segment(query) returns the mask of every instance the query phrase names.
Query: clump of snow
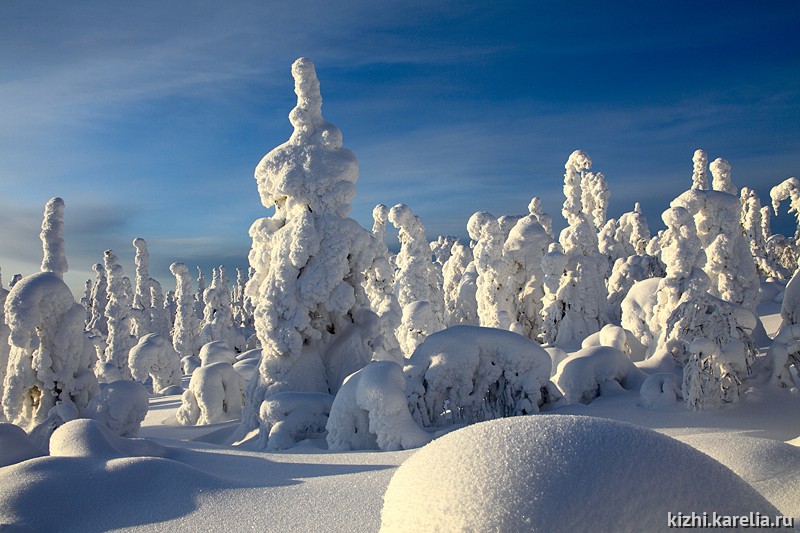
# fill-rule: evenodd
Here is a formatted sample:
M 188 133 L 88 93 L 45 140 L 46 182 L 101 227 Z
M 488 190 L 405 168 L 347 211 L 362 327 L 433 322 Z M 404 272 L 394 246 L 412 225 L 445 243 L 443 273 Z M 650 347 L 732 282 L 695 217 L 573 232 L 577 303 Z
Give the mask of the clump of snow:
M 599 346 L 607 346 L 616 348 L 623 352 L 633 361 L 640 361 L 644 359 L 646 349 L 636 338 L 632 333 L 619 326 L 608 324 L 599 331 L 585 338 L 581 344 L 581 348 L 587 348 Z
M 408 458 L 395 473 L 384 496 L 381 531 L 582 531 L 586 530 L 653 531 L 666 529 L 668 513 L 712 513 L 737 515 L 752 511 L 767 516 L 780 514 L 775 508 L 736 474 L 708 456 L 667 436 L 637 426 L 605 419 L 563 415 L 535 415 L 487 422 L 467 427 L 437 439 Z
M 265 445 L 262 441 L 257 447 L 269 450 L 278 450 L 291 448 L 304 439 L 318 438 L 325 435 L 326 427 L 334 398 L 330 394 L 307 392 L 282 392 L 271 396 L 261 404 L 259 416 L 260 420 L 260 431 L 267 439 Z
M 491 418 L 537 413 L 542 405 L 552 400 L 557 391 L 549 382 L 551 361 L 548 353 L 536 343 L 523 336 L 504 330 L 471 326 L 455 326 L 431 335 L 417 348 L 404 369 L 407 379 L 407 396 L 414 419 L 424 427 L 447 425 L 462 421 L 469 423 Z
M 405 393 L 406 381 L 401 366 L 393 361 L 374 361 L 347 378 L 333 402 L 327 424 L 327 441 L 330 450 L 349 450 L 372 449 L 390 450 L 409 449 L 419 447 L 430 441 L 431 437 L 428 433 L 418 426 L 410 414 Z
M 626 389 L 639 388 L 646 377 L 644 373 L 638 369 L 622 350 L 609 346 L 596 346 L 579 350 L 560 363 L 553 380 L 569 403 L 590 403 L 593 399 L 602 394 L 603 388 L 613 381 L 617 383 Z
M 192 374 L 188 389 L 183 393 L 181 406 L 176 414 L 178 422 L 183 425 L 204 425 L 233 420 L 240 417 L 244 401 L 245 382 L 234 369 L 232 364 L 227 362 L 218 362 L 197 368 Z
M 115 434 L 124 437 L 135 437 L 138 433 L 140 427 L 147 414 L 149 407 L 149 395 L 146 388 L 138 382 L 127 380 L 121 380 L 106 384 L 100 384 L 98 396 L 91 401 L 85 411 L 86 417 L 91 418 L 101 423 Z
M 173 347 L 170 341 L 159 334 L 152 333 L 142 336 L 136 345 L 130 350 L 128 362 L 130 367 L 133 379 L 144 382 L 150 377 L 152 378 L 153 390 L 157 394 L 170 387 L 181 386 L 181 364 L 180 357 Z
M 28 435 L 23 429 L 16 425 L 7 423 L 0 423 L 0 468 L 22 462 L 33 458 L 45 455 L 30 439 Z

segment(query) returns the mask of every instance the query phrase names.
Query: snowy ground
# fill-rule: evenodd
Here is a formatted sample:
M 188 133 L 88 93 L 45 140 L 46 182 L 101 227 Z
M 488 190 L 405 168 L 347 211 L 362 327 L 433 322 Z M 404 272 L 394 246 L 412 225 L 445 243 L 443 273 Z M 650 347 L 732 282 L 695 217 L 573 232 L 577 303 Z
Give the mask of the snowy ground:
M 151 399 L 150 408 L 139 435 L 164 446 L 155 452 L 140 453 L 83 432 L 66 436 L 56 456 L 37 458 L 0 469 L 0 525 L 0 531 L 322 531 L 377 531 L 380 527 L 384 493 L 397 467 L 415 451 L 330 453 L 324 450 L 324 440 L 305 441 L 284 454 L 250 451 L 225 445 L 238 425 L 236 421 L 199 427 L 178 425 L 174 415 L 180 405 L 180 395 Z M 589 405 L 574 405 L 554 410 L 554 414 L 588 415 L 630 422 L 669 435 L 717 459 L 738 474 L 782 513 L 800 519 L 800 395 L 766 385 L 748 389 L 740 403 L 720 409 L 691 412 L 681 403 L 658 409 L 640 407 L 638 391 L 606 390 Z M 767 332 L 773 334 L 779 325 L 779 309 L 768 304 L 759 309 Z M 647 469 L 647 465 L 636 465 L 634 469 Z

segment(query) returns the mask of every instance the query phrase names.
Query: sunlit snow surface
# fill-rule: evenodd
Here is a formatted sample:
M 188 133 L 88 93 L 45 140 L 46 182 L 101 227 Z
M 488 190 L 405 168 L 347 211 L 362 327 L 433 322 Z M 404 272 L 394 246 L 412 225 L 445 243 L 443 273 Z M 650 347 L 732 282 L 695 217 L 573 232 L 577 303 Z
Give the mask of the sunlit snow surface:
M 236 430 L 236 422 L 201 426 L 179 426 L 174 417 L 180 403 L 180 395 L 151 399 L 151 408 L 139 434 L 156 444 L 140 444 L 111 437 L 85 421 L 69 424 L 54 436 L 54 456 L 35 458 L 0 469 L 0 523 L 22 526 L 9 531 L 102 531 L 119 529 L 138 531 L 379 531 L 384 494 L 397 467 L 416 451 L 330 453 L 323 450 L 325 440 L 305 441 L 284 453 L 266 453 L 221 445 Z M 647 409 L 638 406 L 639 392 L 621 390 L 597 398 L 589 405 L 575 405 L 560 409 L 554 413 L 598 416 L 620 420 L 655 429 L 699 449 L 728 466 L 782 513 L 800 518 L 800 402 L 800 396 L 773 387 L 749 391 L 736 406 L 692 413 L 680 403 L 671 408 Z M 631 471 L 619 471 L 613 481 L 614 486 L 626 485 L 633 490 L 644 479 L 653 451 L 627 452 Z M 0 434 L 0 460 L 19 445 L 19 435 Z M 578 434 L 586 450 L 593 450 L 591 432 Z M 550 448 L 546 456 L 559 457 L 559 450 Z M 545 455 L 533 453 L 535 460 L 544 461 Z M 665 496 L 652 494 L 654 502 Z M 586 479 L 592 475 L 590 460 Z

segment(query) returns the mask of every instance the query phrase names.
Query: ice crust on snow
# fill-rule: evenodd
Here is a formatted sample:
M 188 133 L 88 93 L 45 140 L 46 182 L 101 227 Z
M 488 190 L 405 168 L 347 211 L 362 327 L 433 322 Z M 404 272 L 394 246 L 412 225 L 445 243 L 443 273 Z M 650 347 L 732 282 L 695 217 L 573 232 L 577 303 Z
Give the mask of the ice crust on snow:
M 772 516 L 779 513 L 768 501 L 729 469 L 702 453 L 669 437 L 641 427 L 605 419 L 565 415 L 536 415 L 488 421 L 461 429 L 439 438 L 415 453 L 398 468 L 386 490 L 381 517 L 381 531 L 563 531 L 604 530 L 640 532 L 665 529 L 668 512 L 739 514 L 746 510 Z

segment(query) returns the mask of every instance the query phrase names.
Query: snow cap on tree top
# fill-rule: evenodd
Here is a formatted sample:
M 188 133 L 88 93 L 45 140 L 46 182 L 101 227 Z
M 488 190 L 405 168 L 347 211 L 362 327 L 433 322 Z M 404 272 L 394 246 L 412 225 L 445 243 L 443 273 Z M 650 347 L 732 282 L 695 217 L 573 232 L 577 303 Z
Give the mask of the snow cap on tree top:
M 60 277 L 69 270 L 65 253 L 63 232 L 64 202 L 62 198 L 56 197 L 48 201 L 45 207 L 40 237 L 43 245 L 43 258 L 41 266 L 41 271 L 46 272 L 52 272 Z
M 358 163 L 353 153 L 342 147 L 342 135 L 338 128 L 324 120 L 321 111 L 322 100 L 320 95 L 319 84 L 313 63 L 305 58 L 299 58 L 292 67 L 298 103 L 288 116 L 295 129 L 288 141 L 269 152 L 256 167 L 255 174 L 262 203 L 267 209 L 275 205 L 278 212 L 277 217 L 282 219 L 309 210 L 314 213 L 347 216 L 351 210 L 350 203 L 355 194 L 355 183 L 358 178 Z

